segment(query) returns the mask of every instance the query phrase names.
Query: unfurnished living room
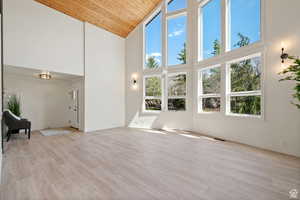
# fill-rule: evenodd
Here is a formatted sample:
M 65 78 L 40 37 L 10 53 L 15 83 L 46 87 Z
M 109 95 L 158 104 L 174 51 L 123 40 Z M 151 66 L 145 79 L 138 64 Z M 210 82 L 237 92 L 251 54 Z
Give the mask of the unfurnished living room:
M 186 200 L 277 200 L 300 199 L 300 0 L 1 0 L 1 66 L 0 109 L 1 113 L 0 200 Z

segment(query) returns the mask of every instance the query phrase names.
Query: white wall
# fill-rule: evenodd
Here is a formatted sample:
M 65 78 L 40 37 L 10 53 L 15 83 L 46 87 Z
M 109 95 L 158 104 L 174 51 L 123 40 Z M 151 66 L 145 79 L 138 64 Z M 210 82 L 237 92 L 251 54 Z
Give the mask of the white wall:
M 187 68 L 192 74 L 190 78 L 190 82 L 192 89 L 188 91 L 190 94 L 187 102 L 192 102 L 192 106 L 185 112 L 174 112 L 176 113 L 163 112 L 158 115 L 141 114 L 142 98 L 143 94 L 142 87 L 143 63 L 142 59 L 143 43 L 142 39 L 143 37 L 142 24 L 137 27 L 126 39 L 126 86 L 130 84 L 131 77 L 133 73 L 138 73 L 140 89 L 136 91 L 128 87 L 126 89 L 126 122 L 128 126 L 143 127 L 162 128 L 164 127 L 180 129 L 189 129 L 206 134 L 259 147 L 293 155 L 300 156 L 300 111 L 290 104 L 292 97 L 294 83 L 283 82 L 279 83 L 279 77 L 277 73 L 280 71 L 280 57 L 281 41 L 286 41 L 289 53 L 293 55 L 300 55 L 300 22 L 298 19 L 298 10 L 300 6 L 300 0 L 290 0 L 284 5 L 281 0 L 265 0 L 263 16 L 265 42 L 263 46 L 257 49 L 262 50 L 265 56 L 265 63 L 264 68 L 265 72 L 264 83 L 265 115 L 264 120 L 245 118 L 229 117 L 224 115 L 224 113 L 212 115 L 202 114 L 197 114 L 197 90 L 197 84 L 196 73 L 198 66 L 189 65 Z M 192 58 L 196 58 L 195 46 L 196 42 L 196 18 L 192 18 L 193 20 L 189 25 L 190 35 L 188 49 L 191 53 Z M 243 51 L 243 53 L 250 54 L 256 51 L 256 48 L 250 48 Z M 232 52 L 232 56 L 240 56 L 239 53 Z
M 125 70 L 125 40 L 113 34 L 87 23 L 85 25 L 85 131 L 92 131 L 116 127 L 124 126 L 125 116 L 125 88 L 124 84 Z
M 86 107 L 80 128 L 89 131 L 115 127 L 120 126 L 124 126 L 125 111 L 125 89 L 124 82 L 125 60 L 125 40 L 115 35 L 86 23 L 86 33 L 84 33 L 84 23 L 70 17 L 38 3 L 33 0 L 9 0 L 4 2 L 5 18 L 5 33 L 4 31 L 5 51 L 4 60 L 6 65 L 57 72 L 76 75 L 85 75 L 84 88 L 84 107 Z
M 17 66 L 38 69 L 71 74 L 78 75 L 83 75 L 84 71 L 83 48 L 84 44 L 83 39 L 83 23 L 62 13 L 56 11 L 32 0 L 4 0 L 4 61 L 6 65 Z
M 69 118 L 68 108 L 70 100 L 70 96 L 68 93 L 71 88 L 71 82 L 59 80 L 48 80 L 50 81 L 41 80 L 35 77 L 24 76 L 17 74 L 13 74 L 5 73 L 4 80 L 5 92 L 5 96 L 13 94 L 20 96 L 21 100 L 22 118 L 25 118 L 31 121 L 32 125 L 32 130 L 39 130 L 47 128 L 52 128 L 65 127 L 70 126 L 68 122 Z

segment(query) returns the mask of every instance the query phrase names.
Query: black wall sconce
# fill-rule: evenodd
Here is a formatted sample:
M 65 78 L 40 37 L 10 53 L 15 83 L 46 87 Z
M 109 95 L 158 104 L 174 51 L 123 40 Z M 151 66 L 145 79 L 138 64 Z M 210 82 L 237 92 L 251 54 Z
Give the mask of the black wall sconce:
M 135 85 L 137 84 L 137 80 L 134 80 L 132 81 L 134 86 Z
M 133 74 L 132 77 L 131 84 L 132 82 L 132 89 L 137 90 L 138 88 L 138 83 L 137 78 L 138 80 L 138 75 L 137 74 Z
M 288 59 L 289 56 L 288 53 L 285 52 L 286 48 L 285 50 L 285 46 L 283 42 L 282 44 L 281 55 L 280 57 L 282 61 L 280 62 L 284 63 L 286 59 Z

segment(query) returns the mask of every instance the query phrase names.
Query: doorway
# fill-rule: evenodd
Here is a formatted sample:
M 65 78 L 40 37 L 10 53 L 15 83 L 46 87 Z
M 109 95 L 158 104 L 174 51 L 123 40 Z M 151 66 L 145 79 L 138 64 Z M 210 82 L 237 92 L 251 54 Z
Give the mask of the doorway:
M 79 113 L 80 108 L 79 107 L 79 89 L 74 89 L 69 92 L 70 96 L 70 104 L 69 106 L 70 118 L 69 122 L 71 127 L 77 129 L 79 129 L 80 124 Z

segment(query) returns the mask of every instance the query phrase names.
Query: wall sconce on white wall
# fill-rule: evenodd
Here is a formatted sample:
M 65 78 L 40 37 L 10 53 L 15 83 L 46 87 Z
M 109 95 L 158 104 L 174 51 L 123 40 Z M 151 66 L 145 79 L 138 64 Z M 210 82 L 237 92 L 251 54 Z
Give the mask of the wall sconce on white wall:
M 135 74 L 132 74 L 131 79 L 131 85 L 132 89 L 137 90 L 138 88 L 138 76 L 135 72 Z
M 286 58 L 287 60 L 289 56 L 288 53 L 284 52 L 286 51 L 286 46 L 284 42 L 281 42 L 281 57 L 280 55 L 282 65 L 284 65 Z

